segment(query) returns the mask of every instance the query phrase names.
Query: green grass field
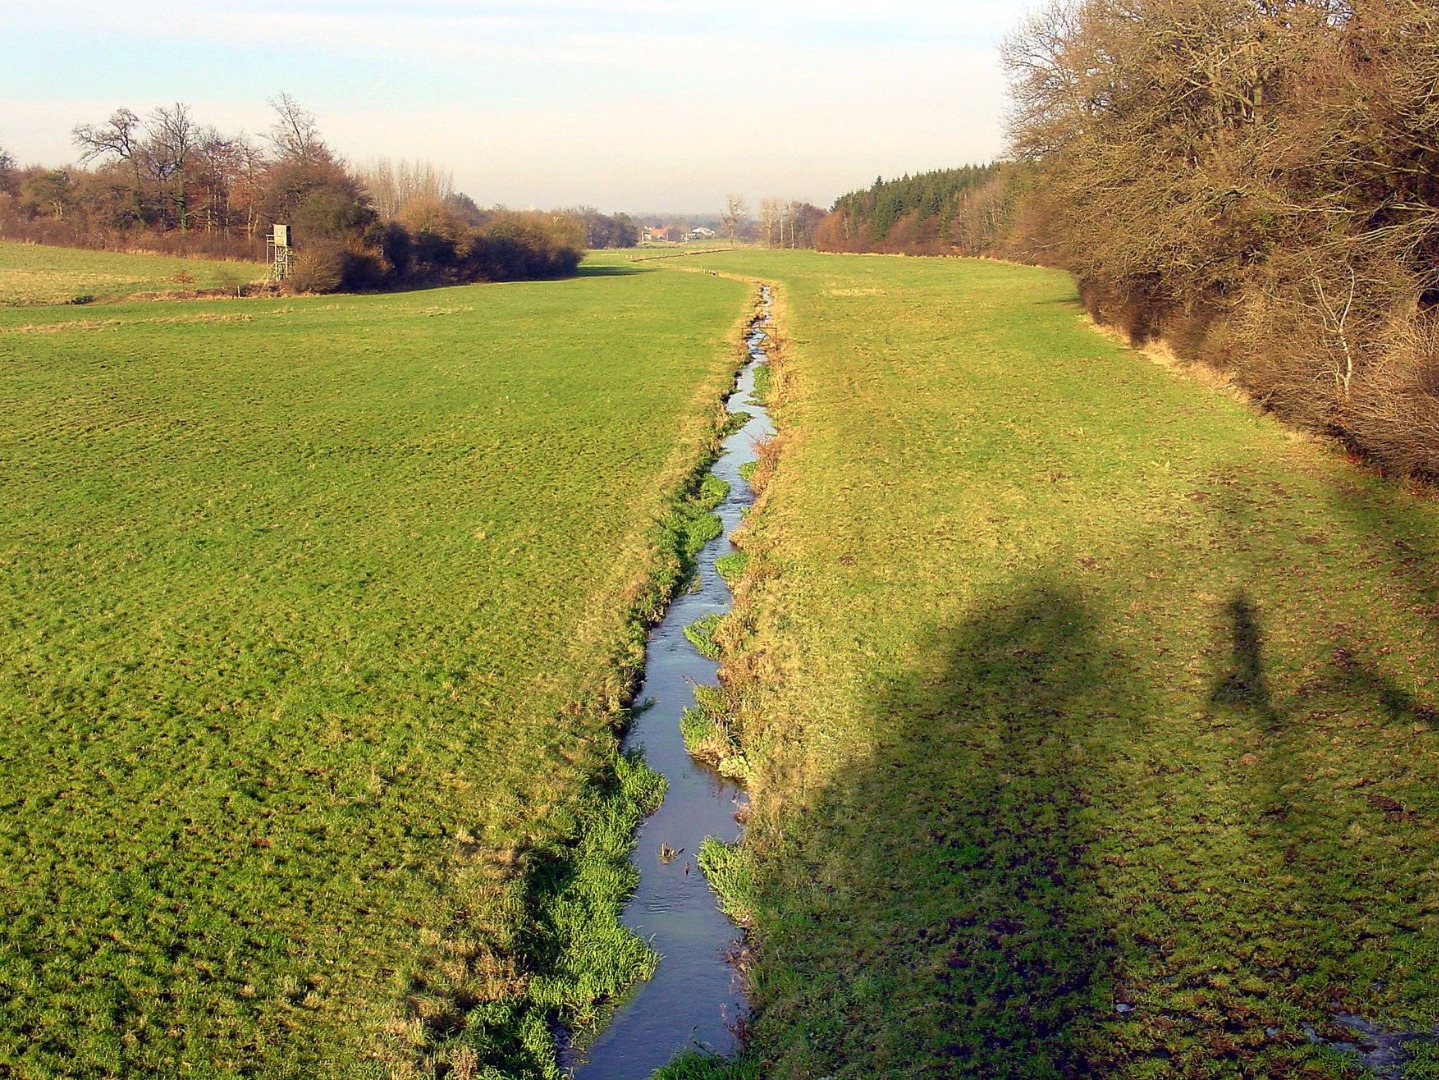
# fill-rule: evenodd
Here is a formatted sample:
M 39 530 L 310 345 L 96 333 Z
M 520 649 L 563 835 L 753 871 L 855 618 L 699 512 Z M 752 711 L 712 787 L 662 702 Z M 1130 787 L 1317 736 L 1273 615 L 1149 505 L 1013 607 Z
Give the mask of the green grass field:
M 0 241 L 0 308 L 36 305 L 77 305 L 197 290 L 234 289 L 241 285 L 266 279 L 266 268 L 261 264 L 84 250 Z
M 752 883 L 727 871 L 753 909 L 751 1067 L 768 1076 L 1339 1076 L 1355 1071 L 1355 1059 L 1308 1038 L 1373 1044 L 1336 1020 L 1352 1013 L 1389 1032 L 1428 1031 L 1439 1019 L 1439 772 L 1438 503 L 1365 474 L 1344 458 L 1110 342 L 1084 324 L 1071 282 L 1059 273 L 982 262 L 739 252 L 691 259 L 690 265 L 775 281 L 784 343 L 774 388 L 784 448 L 744 545 L 751 557 L 738 613 L 720 633 L 752 777 L 755 811 L 746 840 Z M 1432 1075 L 1433 1051 L 1416 1046 L 1409 1076 Z
M 1347 1075 L 1348 1013 L 1388 1031 L 1426 1031 L 1438 1020 L 1439 872 L 1435 867 L 1439 504 L 1364 474 L 1341 456 L 1112 344 L 1086 326 L 1065 276 L 990 263 L 736 251 L 641 263 L 613 254 L 573 281 L 319 299 L 66 304 L 67 299 L 164 292 L 168 261 L 0 246 L 0 439 L 8 489 L 0 513 L 0 1073 L 19 1076 L 241 1076 L 552 1075 L 548 1014 L 583 1017 L 651 959 L 613 924 L 630 826 L 655 789 L 643 769 L 615 756 L 613 730 L 643 611 L 702 522 L 679 499 L 711 440 L 752 287 L 695 269 L 775 282 L 782 345 L 771 386 L 783 447 L 759 468 L 765 496 L 746 528 L 739 612 L 717 631 L 755 807 L 743 853 L 704 852 L 732 910 L 752 916 L 755 1008 L 746 1077 Z M 725 1072 L 691 1060 L 675 1076 Z
M 635 611 L 651 603 L 668 530 L 659 524 L 710 443 L 752 290 L 716 277 L 600 267 L 573 280 L 347 298 L 34 306 L 0 311 L 0 449 L 7 489 L 0 520 L 0 1074 L 19 1076 L 396 1076 L 438 1057 L 462 1074 L 499 1060 L 510 1074 L 542 1075 L 551 1048 L 544 1011 L 567 1003 L 579 1015 L 645 961 L 644 949 L 619 937 L 609 909 L 626 883 L 621 863 L 635 811 L 653 789 L 613 748 L 625 668 L 636 660 Z M 3 244 L 0 268 L 7 303 L 149 287 L 166 265 Z M 101 281 L 91 261 L 123 268 Z

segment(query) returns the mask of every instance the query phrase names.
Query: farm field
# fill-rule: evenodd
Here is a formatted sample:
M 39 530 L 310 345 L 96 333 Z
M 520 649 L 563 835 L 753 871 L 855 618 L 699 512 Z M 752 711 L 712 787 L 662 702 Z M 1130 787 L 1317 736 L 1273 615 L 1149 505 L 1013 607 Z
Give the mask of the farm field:
M 266 278 L 266 268 L 261 264 L 84 250 L 0 241 L 0 308 L 34 305 L 61 305 L 133 298 L 143 294 L 162 294 L 185 290 L 228 289 Z
M 754 813 L 744 842 L 751 881 L 731 871 L 731 894 L 753 912 L 751 1069 L 765 1076 L 1344 1076 L 1383 1062 L 1396 1034 L 1430 1032 L 1439 1019 L 1439 649 L 1439 502 L 1364 473 L 1335 449 L 1295 436 L 1216 391 L 1162 369 L 1089 328 L 1065 274 L 993 263 L 739 251 L 685 260 L 691 266 L 774 281 L 783 348 L 774 383 L 783 450 L 748 531 L 749 575 L 727 628 L 725 668 L 753 778 Z M 1434 1047 L 1414 1042 L 1406 1076 L 1439 1075 Z
M 622 676 L 637 647 L 632 615 L 654 601 L 676 530 L 660 526 L 712 439 L 718 403 L 738 360 L 737 329 L 753 295 L 748 285 L 715 277 L 599 266 L 572 280 L 361 297 L 43 306 L 67 293 L 129 290 L 89 281 L 82 252 L 53 289 L 33 260 L 56 251 L 1 245 L 0 276 L 8 309 L 0 310 L 0 447 L 7 489 L 0 514 L 0 1074 L 19 1076 L 365 1076 L 503 1064 L 508 1075 L 544 1075 L 553 1047 L 544 1012 L 564 1005 L 580 1016 L 648 958 L 612 921 L 628 829 L 654 787 L 613 749 Z M 138 263 L 121 274 L 138 289 L 171 271 Z

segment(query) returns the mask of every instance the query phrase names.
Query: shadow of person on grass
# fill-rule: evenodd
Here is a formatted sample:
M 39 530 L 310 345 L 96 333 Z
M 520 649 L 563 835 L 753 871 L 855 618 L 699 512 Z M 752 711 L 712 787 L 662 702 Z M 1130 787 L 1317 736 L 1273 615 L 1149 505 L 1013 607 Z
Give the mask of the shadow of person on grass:
M 1210 694 L 1210 703 L 1248 711 L 1256 717 L 1264 728 L 1272 730 L 1279 725 L 1281 717 L 1275 707 L 1265 671 L 1263 652 L 1264 637 L 1256 607 L 1246 592 L 1233 596 L 1226 609 L 1226 620 L 1230 629 L 1231 647 L 1231 662 L 1227 670 L 1217 678 Z
M 983 613 L 947 631 L 917 655 L 942 657 L 940 670 L 898 670 L 873 688 L 871 746 L 863 764 L 837 777 L 801 817 L 806 833 L 786 855 L 775 897 L 780 917 L 764 937 L 764 947 L 784 962 L 785 993 L 759 1024 L 774 1023 L 787 1046 L 781 1073 L 818 1076 L 863 1064 L 871 1075 L 972 1075 L 1038 1078 L 1086 1073 L 1094 1050 L 1092 1018 L 1115 1013 L 1110 979 L 1116 940 L 1092 899 L 1094 876 L 1086 861 L 1091 836 L 1089 758 L 1107 753 L 1115 732 L 1142 719 L 1142 700 L 1124 688 L 1123 661 L 1097 646 L 1094 614 L 1074 590 L 1040 583 L 996 598 Z
M 1258 737 L 1237 765 L 1253 777 L 1254 818 L 1247 825 L 1250 841 L 1274 876 L 1264 898 L 1272 909 L 1312 915 L 1291 920 L 1286 934 L 1274 935 L 1239 909 L 1234 912 L 1236 939 L 1243 941 L 1247 981 L 1280 989 L 1304 1018 L 1300 1028 L 1309 1043 L 1332 1048 L 1378 1077 L 1400 1076 L 1411 1044 L 1432 1042 L 1434 1033 L 1426 1021 L 1413 1030 L 1414 1000 L 1401 987 L 1432 946 L 1404 909 L 1413 878 L 1429 860 L 1422 815 L 1406 802 L 1409 796 L 1378 778 L 1393 774 L 1393 736 L 1421 730 L 1439 717 L 1439 712 L 1384 674 L 1356 640 L 1334 649 L 1326 668 L 1277 699 L 1266 671 L 1266 635 L 1259 609 L 1247 592 L 1239 592 L 1224 609 L 1231 647 L 1228 663 L 1215 674 L 1208 704 L 1250 724 Z M 1262 992 L 1245 1001 L 1236 994 L 1220 994 L 1212 1000 L 1232 1026 L 1249 1011 L 1273 1009 Z

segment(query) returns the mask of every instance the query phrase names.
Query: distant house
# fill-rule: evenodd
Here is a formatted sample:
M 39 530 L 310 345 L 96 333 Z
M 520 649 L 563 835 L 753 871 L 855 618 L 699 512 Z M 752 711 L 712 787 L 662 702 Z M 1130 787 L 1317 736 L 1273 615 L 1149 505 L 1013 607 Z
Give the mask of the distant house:
M 649 227 L 644 230 L 644 235 L 643 239 L 647 242 L 666 242 L 669 238 L 669 230 L 663 227 Z
M 704 226 L 697 226 L 689 232 L 687 238 L 691 240 L 711 240 L 715 238 L 717 234 L 715 230 L 709 228 Z

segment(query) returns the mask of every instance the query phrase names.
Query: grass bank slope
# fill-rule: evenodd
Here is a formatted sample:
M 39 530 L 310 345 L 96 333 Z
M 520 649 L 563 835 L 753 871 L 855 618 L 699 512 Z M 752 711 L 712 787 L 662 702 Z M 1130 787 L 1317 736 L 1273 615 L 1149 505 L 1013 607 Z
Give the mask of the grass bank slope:
M 1343 1075 L 1356 1062 L 1332 1043 L 1378 1044 L 1348 1016 L 1388 1032 L 1427 1031 L 1439 1018 L 1439 808 L 1437 506 L 1358 472 L 1339 456 L 1111 344 L 1084 325 L 1071 283 L 1061 274 L 989 263 L 739 252 L 700 260 L 706 268 L 761 275 L 781 288 L 780 422 L 786 446 L 746 542 L 753 559 L 726 665 L 739 696 L 756 806 L 745 840 L 754 870 L 753 1054 L 774 1077 Z
M 568 281 L 347 299 L 111 304 L 98 321 L 61 306 L 0 310 L 0 456 L 6 464 L 0 530 L 0 1071 L 8 1075 L 385 1076 L 446 1039 L 459 1072 L 499 1062 L 511 1076 L 544 1072 L 543 1012 L 516 1028 L 515 998 L 585 1007 L 598 965 L 553 951 L 557 933 L 624 880 L 578 877 L 566 853 L 600 816 L 621 849 L 627 836 L 615 800 L 645 786 L 614 754 L 618 675 L 638 647 L 626 613 L 644 598 L 661 515 L 708 443 L 736 360 L 733 334 L 748 288 L 698 274 L 590 274 Z M 559 914 L 535 908 L 536 890 L 569 898 Z
M 107 252 L 0 241 L 0 308 L 17 306 L 88 303 L 92 301 L 125 299 L 142 294 L 162 294 L 189 290 L 228 289 L 266 278 L 266 268 L 261 264 Z

